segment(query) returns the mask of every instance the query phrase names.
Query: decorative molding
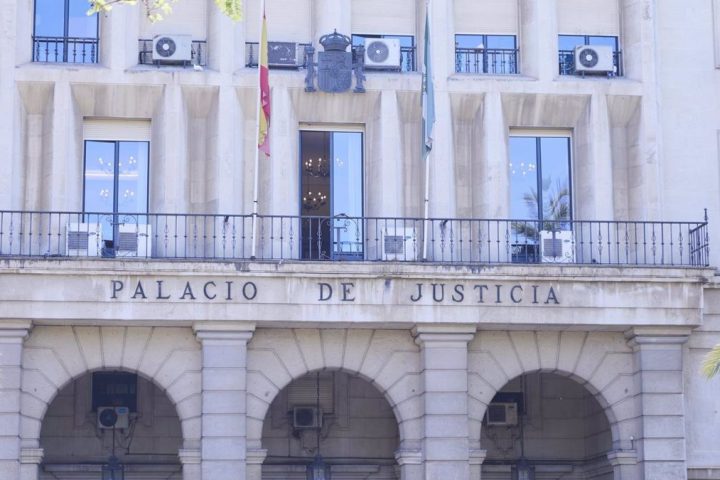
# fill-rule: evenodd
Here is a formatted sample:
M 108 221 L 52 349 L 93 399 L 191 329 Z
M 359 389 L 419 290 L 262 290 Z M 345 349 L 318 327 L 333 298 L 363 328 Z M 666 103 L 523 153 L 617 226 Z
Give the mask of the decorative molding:
M 39 465 L 42 461 L 44 456 L 44 448 L 21 448 L 20 455 L 20 464 L 35 464 Z
M 422 455 L 422 451 L 418 449 L 401 449 L 396 451 L 395 458 L 399 466 L 408 465 L 421 465 L 423 460 Z
M 190 449 L 187 448 L 183 449 L 178 449 L 178 456 L 181 464 L 185 465 L 192 464 L 200 464 L 202 459 L 202 454 L 201 449 Z
M 246 452 L 246 464 L 251 465 L 262 465 L 268 453 L 267 449 L 254 449 L 248 448 Z
M 472 465 L 479 465 L 483 464 L 486 458 L 487 454 L 487 450 L 483 449 L 471 449 L 469 452 L 469 463 Z
M 607 454 L 607 458 L 612 466 L 627 465 L 633 465 L 637 464 L 637 454 L 636 450 L 614 450 Z

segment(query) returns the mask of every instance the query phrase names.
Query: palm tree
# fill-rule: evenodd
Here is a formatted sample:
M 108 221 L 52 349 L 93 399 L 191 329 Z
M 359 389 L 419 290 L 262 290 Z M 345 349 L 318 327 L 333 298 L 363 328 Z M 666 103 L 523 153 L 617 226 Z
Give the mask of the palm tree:
M 535 221 L 513 221 L 512 226 L 513 232 L 528 239 L 537 239 L 539 234 L 538 230 L 543 230 L 556 231 L 561 230 L 561 225 L 570 219 L 570 192 L 566 182 L 562 183 L 559 179 L 552 189 L 544 181 L 543 192 L 542 225 Z M 523 200 L 527 207 L 530 217 L 535 217 L 538 213 L 538 207 L 539 201 L 537 189 L 532 189 L 523 195 Z
M 702 366 L 702 372 L 707 378 L 711 378 L 720 372 L 720 344 L 717 344 L 705 357 Z

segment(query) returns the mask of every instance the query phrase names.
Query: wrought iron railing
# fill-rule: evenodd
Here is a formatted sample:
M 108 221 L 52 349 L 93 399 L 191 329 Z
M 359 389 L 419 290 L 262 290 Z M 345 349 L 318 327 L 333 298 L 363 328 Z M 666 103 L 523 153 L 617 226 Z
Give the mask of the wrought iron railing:
M 76 63 L 85 64 L 98 62 L 98 38 L 60 37 L 33 36 L 33 51 L 32 55 L 33 62 L 72 63 Z
M 576 75 L 575 66 L 575 50 L 558 50 L 559 74 L 562 75 Z M 613 61 L 614 71 L 607 74 L 610 76 L 623 76 L 622 61 L 622 51 L 613 51 Z
M 474 48 L 462 48 L 458 47 L 455 51 L 455 70 L 459 73 L 474 73 L 495 74 L 502 75 L 518 73 L 518 49 L 496 49 Z
M 427 221 L 418 218 L 286 216 L 260 215 L 257 219 L 255 260 L 372 261 L 459 263 L 478 264 L 516 263 L 644 265 L 661 266 L 705 266 L 709 264 L 707 222 L 577 221 L 537 221 L 502 219 L 431 219 Z M 0 257 L 138 257 L 164 259 L 252 259 L 252 215 L 150 214 L 14 211 L 0 211 Z
M 207 42 L 203 40 L 193 40 L 191 43 L 191 58 L 190 62 L 187 62 L 187 65 L 207 66 Z M 138 63 L 142 65 L 154 65 L 158 63 L 153 60 L 152 50 L 153 44 L 153 39 L 139 39 Z
M 416 71 L 416 46 L 401 46 L 400 50 L 401 58 L 401 71 L 406 72 L 412 72 Z

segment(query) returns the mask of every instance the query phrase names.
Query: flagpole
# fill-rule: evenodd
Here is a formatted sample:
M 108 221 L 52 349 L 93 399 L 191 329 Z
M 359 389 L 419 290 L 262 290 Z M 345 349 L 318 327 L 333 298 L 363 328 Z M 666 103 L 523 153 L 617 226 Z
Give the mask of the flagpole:
M 257 138 L 256 139 L 254 165 L 254 173 L 253 208 L 252 219 L 251 242 L 251 259 L 256 259 L 256 235 L 257 227 L 258 205 L 259 163 L 260 147 L 258 143 L 260 127 L 260 112 L 262 104 L 261 80 L 262 70 L 261 64 L 263 43 L 262 38 L 263 28 L 265 13 L 265 0 L 262 0 L 261 4 L 260 15 L 259 28 L 258 32 L 260 36 L 258 52 L 258 89 L 256 109 L 256 125 L 255 129 Z
M 434 123 L 434 96 L 432 82 L 432 70 L 430 66 L 431 61 L 430 42 L 430 28 L 429 24 L 430 10 L 430 1 L 425 0 L 426 12 L 426 17 L 424 34 L 423 69 L 423 78 L 421 96 L 423 120 L 421 123 L 422 129 L 422 152 L 425 159 L 425 181 L 424 204 L 423 231 L 423 260 L 427 260 L 428 251 L 429 219 L 429 200 L 430 178 L 430 157 L 432 145 L 432 130 Z
M 423 237 L 423 259 L 427 261 L 428 245 L 429 221 L 429 199 L 430 177 L 430 153 L 428 152 L 425 156 L 425 184 L 424 207 L 424 215 L 423 224 L 424 228 Z

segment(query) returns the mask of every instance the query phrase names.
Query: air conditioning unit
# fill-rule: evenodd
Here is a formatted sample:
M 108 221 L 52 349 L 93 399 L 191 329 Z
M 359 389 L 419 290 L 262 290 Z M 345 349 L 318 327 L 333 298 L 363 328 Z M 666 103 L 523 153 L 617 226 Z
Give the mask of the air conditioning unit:
M 518 409 L 516 403 L 490 403 L 486 412 L 486 424 L 489 426 L 514 426 L 518 424 Z
M 580 45 L 575 47 L 574 55 L 575 63 L 574 61 L 576 73 L 611 73 L 615 71 L 613 58 L 614 54 L 614 48 L 604 45 Z
M 153 38 L 152 49 L 152 58 L 153 62 L 166 63 L 190 62 L 192 58 L 192 37 L 189 35 L 158 35 Z
M 322 411 L 313 406 L 295 406 L 293 409 L 293 427 L 296 429 L 303 429 L 322 428 Z
M 144 224 L 122 224 L 118 226 L 118 237 L 115 250 L 117 257 L 147 257 L 151 255 L 152 251 L 152 230 L 150 225 Z
M 129 428 L 129 407 L 98 407 L 97 416 L 97 425 L 99 429 L 125 429 Z
M 268 62 L 269 66 L 274 67 L 296 68 L 303 65 L 304 47 L 294 42 L 268 42 Z M 259 51 L 254 54 L 257 59 Z
M 65 251 L 68 256 L 83 256 L 94 257 L 100 255 L 102 244 L 102 231 L 101 224 L 89 223 L 70 223 L 67 225 L 65 238 L 66 240 Z
M 575 259 L 573 240 L 573 235 L 572 231 L 548 231 L 544 230 L 540 232 L 540 250 L 542 262 L 553 263 L 573 263 Z
M 364 42 L 365 51 L 364 66 L 367 69 L 376 69 L 397 70 L 401 70 L 401 59 L 400 44 L 398 39 L 388 38 L 366 38 Z
M 382 231 L 381 246 L 382 250 L 381 255 L 381 260 L 388 261 L 415 261 L 418 257 L 418 245 L 415 228 L 387 227 Z

